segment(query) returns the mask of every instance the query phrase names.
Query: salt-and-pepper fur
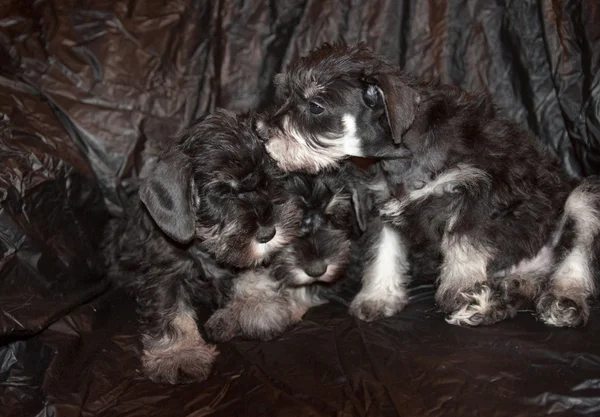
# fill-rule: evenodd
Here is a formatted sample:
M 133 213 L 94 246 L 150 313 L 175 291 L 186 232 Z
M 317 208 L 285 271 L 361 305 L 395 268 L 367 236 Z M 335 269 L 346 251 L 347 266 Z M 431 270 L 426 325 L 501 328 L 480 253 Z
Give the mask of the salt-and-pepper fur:
M 359 239 L 364 239 L 364 193 L 358 193 L 355 187 L 358 170 L 349 164 L 342 170 L 321 175 L 285 174 L 275 167 L 251 128 L 251 119 L 221 110 L 196 122 L 161 156 L 155 169 L 145 182 L 123 218 L 111 222 L 106 232 L 104 247 L 110 276 L 135 297 L 142 322 L 142 365 L 145 374 L 155 382 L 182 383 L 205 379 L 209 374 L 217 353 L 216 347 L 204 340 L 199 329 L 198 310 L 215 311 L 203 326 L 210 342 L 221 342 L 236 336 L 264 339 L 274 337 L 298 321 L 309 308 L 326 302 L 340 292 L 357 286 L 339 281 L 349 275 L 356 277 L 353 282 L 360 282 L 359 274 L 350 271 L 361 269 L 361 256 L 357 252 Z
M 301 174 L 291 174 L 285 180 L 286 193 L 302 212 L 298 232 L 292 241 L 278 252 L 267 266 L 245 270 L 234 282 L 230 300 L 225 307 L 215 312 L 204 326 L 211 339 L 222 342 L 239 335 L 248 338 L 267 340 L 279 335 L 287 328 L 299 322 L 309 308 L 326 303 L 332 296 L 353 291 L 359 288 L 363 256 L 361 251 L 368 236 L 363 232 L 368 203 L 355 187 L 357 168 L 347 163 L 340 171 L 323 173 L 319 175 Z
M 176 383 L 205 379 L 209 374 L 218 351 L 204 340 L 198 328 L 197 313 L 199 307 L 218 308 L 224 306 L 230 298 L 232 282 L 242 269 L 261 266 L 293 239 L 297 231 L 301 213 L 298 207 L 287 197 L 278 177 L 280 173 L 269 160 L 261 143 L 252 130 L 250 121 L 225 111 L 218 111 L 191 125 L 173 145 L 162 154 L 153 172 L 141 186 L 138 199 L 134 199 L 125 217 L 112 223 L 106 232 L 105 249 L 110 275 L 135 297 L 142 322 L 142 364 L 144 373 L 154 381 Z
M 317 172 L 335 167 L 348 156 L 381 157 L 375 168 L 375 180 L 371 183 L 376 205 L 383 221 L 375 255 L 368 258 L 362 289 L 352 304 L 351 313 L 366 320 L 390 316 L 403 308 L 407 301 L 405 286 L 408 279 L 409 255 L 414 248 L 428 248 L 434 259 L 440 258 L 436 301 L 453 325 L 489 324 L 514 315 L 523 305 L 534 304 L 540 319 L 549 325 L 576 326 L 585 323 L 589 315 L 589 301 L 595 295 L 600 247 L 600 180 L 594 176 L 579 182 L 570 179 L 556 156 L 516 123 L 501 117 L 489 97 L 437 82 L 425 82 L 405 76 L 363 44 L 349 46 L 325 44 L 276 77 L 276 97 L 274 105 L 258 119 L 257 128 L 270 154 L 283 170 Z

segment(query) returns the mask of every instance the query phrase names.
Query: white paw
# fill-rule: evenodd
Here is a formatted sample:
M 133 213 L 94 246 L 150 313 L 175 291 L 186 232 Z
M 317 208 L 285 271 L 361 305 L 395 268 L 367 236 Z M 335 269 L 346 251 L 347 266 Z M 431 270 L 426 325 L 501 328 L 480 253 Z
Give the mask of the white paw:
M 446 320 L 449 324 L 460 326 L 475 326 L 495 323 L 510 316 L 510 312 L 505 308 L 501 306 L 497 297 L 487 285 L 478 285 L 473 291 L 460 293 L 460 296 L 465 302 L 456 310 L 452 312 Z
M 392 293 L 383 297 L 379 296 L 375 297 L 367 294 L 360 294 L 352 301 L 350 308 L 350 314 L 364 321 L 370 322 L 375 320 L 392 316 L 404 309 L 408 301 L 407 295 L 403 292 Z
M 548 325 L 559 327 L 577 327 L 585 324 L 589 317 L 589 308 L 584 296 L 578 297 L 572 299 L 565 296 L 548 293 L 541 297 L 537 304 L 538 315 L 542 321 Z

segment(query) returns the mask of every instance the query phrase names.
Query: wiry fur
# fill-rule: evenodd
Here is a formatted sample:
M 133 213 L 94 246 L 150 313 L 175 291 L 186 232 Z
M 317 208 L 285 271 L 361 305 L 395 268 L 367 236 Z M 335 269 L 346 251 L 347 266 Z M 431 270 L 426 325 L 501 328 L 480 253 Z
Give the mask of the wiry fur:
M 376 86 L 370 84 L 364 74 L 390 67 L 372 54 L 368 48 L 358 47 L 345 50 L 324 47 L 297 62 L 285 73 L 277 75 L 275 81 L 277 89 L 272 105 L 258 117 L 256 126 L 260 136 L 264 138 L 267 150 L 284 171 L 301 171 L 315 173 L 339 167 L 340 163 L 350 155 L 361 157 L 389 157 L 403 155 L 403 150 L 390 145 L 386 133 L 387 126 L 385 113 Z M 322 113 L 316 115 L 310 109 L 315 106 L 322 109 Z
M 140 188 L 141 199 L 135 199 L 124 218 L 111 224 L 107 231 L 105 250 L 111 276 L 135 297 L 142 322 L 142 363 L 145 374 L 154 381 L 174 383 L 202 380 L 208 376 L 218 351 L 203 340 L 198 330 L 196 310 L 200 307 L 218 308 L 228 303 L 232 282 L 239 269 L 261 265 L 292 240 L 298 228 L 299 210 L 286 196 L 278 172 L 270 162 L 261 143 L 254 134 L 249 120 L 224 111 L 218 111 L 193 124 L 160 158 L 154 172 Z
M 369 144 L 387 141 L 382 160 L 374 166 L 381 180 L 372 185 L 378 208 L 386 227 L 381 228 L 383 235 L 392 225 L 398 237 L 388 240 L 397 250 L 386 250 L 396 259 L 406 259 L 417 250 L 439 260 L 437 302 L 452 324 L 467 325 L 488 324 L 513 315 L 521 305 L 534 302 L 540 319 L 551 325 L 574 326 L 585 323 L 589 313 L 588 301 L 596 292 L 600 215 L 598 178 L 587 178 L 580 184 L 568 177 L 556 156 L 519 125 L 500 116 L 489 97 L 465 92 L 458 87 L 413 79 L 392 68 L 363 44 L 355 45 L 324 45 L 291 67 L 286 76 L 278 76 L 278 108 L 262 118 L 260 132 L 270 153 L 284 170 L 322 170 L 353 154 L 344 150 L 345 140 L 339 115 L 361 121 L 368 108 L 372 117 L 384 108 L 388 124 L 382 128 L 382 118 L 370 117 L 370 127 L 357 123 L 353 138 L 354 148 L 368 149 Z M 390 309 L 386 302 L 365 304 L 362 300 L 375 286 L 384 288 L 377 297 L 387 300 L 390 293 L 400 294 L 407 277 L 402 266 L 395 274 L 398 278 L 394 286 L 386 273 L 377 273 L 372 280 L 365 273 L 365 284 L 352 312 L 365 319 L 391 315 L 402 307 L 402 302 L 395 302 L 397 309 Z M 294 144 L 302 144 L 304 156 L 294 162 L 284 151 L 290 140 L 280 122 L 282 116 L 294 130 Z M 326 103 L 330 117 L 308 116 L 306 97 L 310 95 L 312 101 Z M 312 153 L 327 164 L 309 160 Z M 374 85 L 380 97 L 369 96 Z M 331 138 L 329 142 L 319 141 L 321 137 Z
M 348 164 L 341 171 L 319 175 L 302 174 L 290 175 L 285 181 L 287 194 L 302 213 L 297 236 L 275 256 L 269 265 L 242 272 L 233 285 L 231 300 L 225 307 L 215 312 L 205 325 L 206 332 L 214 341 L 225 341 L 237 336 L 267 340 L 280 334 L 287 328 L 298 322 L 309 308 L 325 303 L 343 289 L 347 290 L 353 286 L 348 276 L 357 276 L 353 271 L 360 270 L 362 257 L 358 252 L 362 233 L 356 217 L 362 215 L 363 206 L 357 201 L 356 192 L 352 186 L 353 173 L 357 169 Z

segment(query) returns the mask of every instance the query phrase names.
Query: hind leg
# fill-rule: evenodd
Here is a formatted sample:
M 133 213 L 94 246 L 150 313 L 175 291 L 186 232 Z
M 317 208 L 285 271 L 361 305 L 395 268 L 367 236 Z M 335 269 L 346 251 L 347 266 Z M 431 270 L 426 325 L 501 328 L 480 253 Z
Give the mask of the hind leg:
M 497 292 L 492 289 L 488 282 L 486 270 L 488 262 L 491 256 L 491 251 L 483 246 L 475 244 L 468 236 L 463 235 L 446 233 L 442 241 L 441 250 L 444 257 L 438 280 L 438 288 L 436 292 L 436 301 L 441 310 L 449 315 L 446 320 L 449 324 L 474 326 L 482 324 L 490 324 L 504 318 L 504 313 Z
M 564 254 L 550 278 L 547 289 L 543 292 L 537 302 L 536 309 L 541 320 L 549 325 L 561 327 L 574 327 L 583 325 L 587 322 L 589 315 L 588 299 L 596 293 L 593 262 L 599 248 L 600 220 L 600 182 L 596 179 L 588 178 L 571 193 L 565 204 L 565 224 L 561 237 Z
M 436 301 L 441 310 L 448 314 L 446 321 L 451 324 L 461 326 L 470 326 L 489 325 L 515 316 L 523 300 L 522 290 L 515 276 L 505 277 L 503 279 L 487 278 L 487 264 L 492 255 L 493 251 L 481 244 L 475 244 L 466 235 L 454 234 L 447 234 L 443 239 L 441 247 L 444 257 L 438 283 L 438 289 L 436 293 Z
M 549 325 L 560 327 L 574 327 L 585 324 L 589 316 L 588 298 L 594 293 L 594 284 L 590 273 L 589 256 L 580 248 L 573 248 L 559 265 L 557 269 L 550 279 L 549 285 L 537 301 L 536 309 L 540 319 Z
M 590 268 L 589 254 L 582 248 L 575 247 L 571 250 L 560 264 L 550 279 L 548 287 L 541 295 L 536 304 L 536 310 L 540 319 L 548 325 L 560 327 L 575 327 L 586 324 L 589 314 L 588 298 L 594 293 L 594 284 Z

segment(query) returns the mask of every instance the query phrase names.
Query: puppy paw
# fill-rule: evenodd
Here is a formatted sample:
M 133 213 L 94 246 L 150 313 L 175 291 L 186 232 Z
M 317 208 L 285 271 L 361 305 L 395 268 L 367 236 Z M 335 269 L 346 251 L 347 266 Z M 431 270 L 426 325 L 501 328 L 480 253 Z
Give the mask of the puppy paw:
M 585 325 L 589 317 L 589 307 L 584 297 L 569 298 L 565 296 L 549 293 L 542 296 L 537 303 L 537 310 L 539 318 L 548 325 L 559 327 L 575 327 Z
M 249 339 L 258 339 L 264 341 L 270 340 L 280 335 L 289 327 L 301 319 L 293 314 L 287 301 L 284 297 L 276 297 L 271 299 L 260 302 L 255 302 L 247 303 L 240 311 L 239 322 L 242 336 Z
M 501 302 L 497 294 L 488 286 L 484 284 L 478 284 L 471 291 L 459 293 L 457 302 L 458 306 L 446 319 L 449 324 L 461 326 L 468 326 L 489 325 L 513 316 L 516 314 L 516 309 L 513 309 Z
M 388 317 L 390 317 L 403 310 L 407 303 L 407 297 L 402 293 L 394 294 L 387 297 L 379 298 L 359 295 L 352 301 L 349 312 L 352 315 L 363 321 L 369 322 Z
M 215 311 L 212 315 L 206 322 L 203 327 L 206 332 L 209 339 L 219 343 L 226 342 L 241 334 L 241 329 L 237 317 L 232 309 L 228 308 L 225 308 Z
M 144 350 L 141 360 L 145 375 L 153 381 L 158 383 L 175 384 L 181 384 L 205 380 L 209 375 L 218 352 L 215 346 L 206 344 L 202 344 L 197 346 L 182 348 L 177 350 L 168 348 L 162 350 L 155 348 Z
M 223 342 L 231 340 L 234 336 L 240 336 L 249 339 L 256 339 L 264 341 L 270 340 L 278 336 L 294 323 L 300 321 L 300 317 L 293 314 L 288 303 L 284 297 L 262 298 L 250 298 L 244 299 L 237 299 L 226 308 L 217 310 L 204 325 L 204 329 L 211 340 L 217 342 Z

